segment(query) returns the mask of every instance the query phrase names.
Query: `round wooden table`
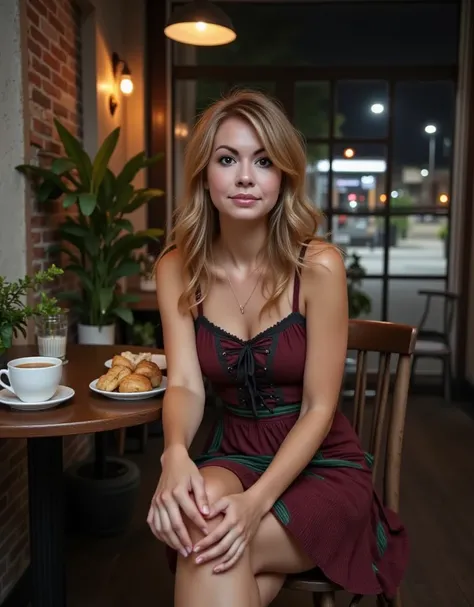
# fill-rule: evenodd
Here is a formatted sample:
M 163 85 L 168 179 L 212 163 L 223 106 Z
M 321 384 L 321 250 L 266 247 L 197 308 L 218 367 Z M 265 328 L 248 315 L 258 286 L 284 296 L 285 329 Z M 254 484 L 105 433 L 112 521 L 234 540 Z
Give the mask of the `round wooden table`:
M 131 402 L 112 400 L 94 393 L 89 388 L 89 383 L 106 372 L 105 361 L 123 350 L 163 353 L 161 350 L 129 346 L 98 346 L 68 345 L 67 352 L 68 363 L 64 366 L 61 384 L 72 387 L 75 391 L 74 397 L 52 409 L 35 412 L 18 412 L 0 403 L 0 438 L 27 438 L 30 535 L 30 551 L 32 592 L 31 601 L 33 607 L 65 607 L 66 601 L 65 567 L 64 558 L 64 510 L 62 477 L 63 473 L 63 436 L 95 433 L 143 424 L 159 419 L 162 405 L 162 397 Z M 37 355 L 37 346 L 18 346 L 9 349 L 8 359 Z

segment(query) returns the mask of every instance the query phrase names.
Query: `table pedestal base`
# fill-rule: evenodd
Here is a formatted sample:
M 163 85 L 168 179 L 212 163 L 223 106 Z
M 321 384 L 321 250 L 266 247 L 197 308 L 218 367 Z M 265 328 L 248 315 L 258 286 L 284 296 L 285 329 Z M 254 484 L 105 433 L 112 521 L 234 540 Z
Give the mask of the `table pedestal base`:
M 31 577 L 31 607 L 66 607 L 66 600 L 64 537 L 63 471 L 63 444 L 62 437 L 28 438 L 28 471 Z

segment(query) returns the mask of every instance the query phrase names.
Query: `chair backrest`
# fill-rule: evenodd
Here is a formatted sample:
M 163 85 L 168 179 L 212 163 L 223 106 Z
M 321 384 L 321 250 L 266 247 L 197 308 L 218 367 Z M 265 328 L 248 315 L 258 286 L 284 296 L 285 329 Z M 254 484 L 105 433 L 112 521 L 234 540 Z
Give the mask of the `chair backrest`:
M 397 512 L 399 508 L 399 494 L 401 458 L 412 357 L 416 341 L 417 329 L 408 325 L 368 320 L 351 320 L 349 324 L 348 349 L 357 351 L 356 381 L 354 399 L 353 425 L 358 435 L 362 438 L 365 418 L 369 415 L 366 408 L 367 358 L 369 352 L 379 353 L 379 363 L 369 439 L 368 451 L 374 458 L 372 472 L 375 479 L 381 458 L 384 434 L 386 438 L 386 446 L 384 450 L 383 499 L 385 505 Z M 392 356 L 398 356 L 398 361 L 390 405 L 389 398 L 391 380 L 390 361 Z
M 448 345 L 453 322 L 456 304 L 459 298 L 457 294 L 448 291 L 430 290 L 419 290 L 418 294 L 426 297 L 424 310 L 418 326 L 418 333 L 420 337 L 427 338 L 431 337 L 440 339 Z M 432 300 L 442 300 L 442 327 L 439 329 L 427 329 L 426 325 L 430 314 Z

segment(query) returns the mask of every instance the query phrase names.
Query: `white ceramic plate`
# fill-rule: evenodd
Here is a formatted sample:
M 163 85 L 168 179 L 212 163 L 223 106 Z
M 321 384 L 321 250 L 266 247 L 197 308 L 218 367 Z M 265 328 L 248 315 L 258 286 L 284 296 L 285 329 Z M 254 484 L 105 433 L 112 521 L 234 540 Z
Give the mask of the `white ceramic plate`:
M 153 362 L 161 369 L 167 369 L 167 367 L 166 356 L 161 354 L 155 354 L 153 355 L 152 356 L 152 362 Z M 112 364 L 112 359 L 110 359 L 105 362 L 105 366 L 109 368 L 111 368 Z
M 89 384 L 89 388 L 96 393 L 115 400 L 126 401 L 137 401 L 155 397 L 161 394 L 166 390 L 167 384 L 167 377 L 163 375 L 162 381 L 160 386 L 149 391 L 142 392 L 126 393 L 114 392 L 100 390 L 96 387 L 98 379 L 94 380 Z
M 59 385 L 56 392 L 50 400 L 34 403 L 26 403 L 22 401 L 13 393 L 6 389 L 0 390 L 0 403 L 10 406 L 13 409 L 24 411 L 38 411 L 52 408 L 74 396 L 75 392 L 72 388 L 65 386 Z

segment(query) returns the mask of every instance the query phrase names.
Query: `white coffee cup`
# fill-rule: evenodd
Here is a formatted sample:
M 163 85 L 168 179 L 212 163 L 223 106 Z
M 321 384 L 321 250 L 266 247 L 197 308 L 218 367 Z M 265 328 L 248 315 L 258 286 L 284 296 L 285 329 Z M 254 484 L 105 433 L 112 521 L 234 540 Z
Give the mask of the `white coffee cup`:
M 0 370 L 0 385 L 12 392 L 22 401 L 28 403 L 35 403 L 47 401 L 54 395 L 59 385 L 62 374 L 62 360 L 52 357 L 33 356 L 14 359 L 7 363 L 7 369 Z M 7 376 L 11 385 L 9 386 L 2 381 L 3 374 Z

